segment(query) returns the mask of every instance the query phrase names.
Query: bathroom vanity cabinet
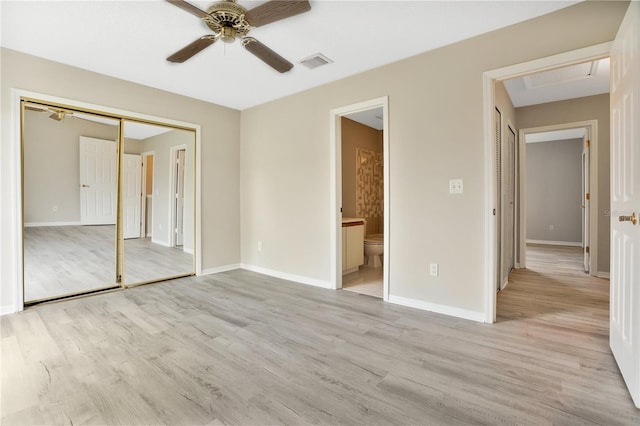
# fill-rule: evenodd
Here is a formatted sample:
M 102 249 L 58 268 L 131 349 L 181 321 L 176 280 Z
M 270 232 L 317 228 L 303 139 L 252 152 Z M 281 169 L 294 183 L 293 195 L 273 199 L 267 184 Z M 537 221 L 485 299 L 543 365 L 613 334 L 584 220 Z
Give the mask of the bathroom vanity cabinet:
M 343 218 L 342 225 L 342 271 L 344 275 L 358 270 L 359 266 L 364 264 L 364 246 L 365 224 L 364 219 L 352 218 Z

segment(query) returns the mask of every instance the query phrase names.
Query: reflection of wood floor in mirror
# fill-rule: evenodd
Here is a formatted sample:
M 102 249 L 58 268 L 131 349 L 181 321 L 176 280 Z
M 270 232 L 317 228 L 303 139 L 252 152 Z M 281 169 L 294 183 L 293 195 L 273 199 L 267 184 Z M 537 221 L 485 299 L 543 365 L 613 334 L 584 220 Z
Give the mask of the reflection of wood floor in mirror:
M 115 226 L 111 225 L 94 226 L 28 227 L 24 229 L 24 274 L 25 302 L 34 301 L 115 286 Z M 125 282 L 129 284 L 154 280 L 192 272 L 193 268 L 193 256 L 184 252 L 179 248 L 172 248 L 153 243 L 147 238 L 125 240 Z

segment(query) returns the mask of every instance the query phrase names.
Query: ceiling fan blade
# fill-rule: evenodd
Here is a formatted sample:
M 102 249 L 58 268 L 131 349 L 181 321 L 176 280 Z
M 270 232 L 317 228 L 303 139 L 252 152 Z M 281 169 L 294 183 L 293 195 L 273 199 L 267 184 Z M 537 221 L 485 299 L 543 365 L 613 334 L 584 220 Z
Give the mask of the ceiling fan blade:
M 282 73 L 289 71 L 294 65 L 268 47 L 252 37 L 248 37 L 243 40 L 243 45 L 245 49 L 270 66 L 279 72 Z
M 165 0 L 179 8 L 200 18 L 204 18 L 210 16 L 206 12 L 191 4 L 183 0 Z
M 182 63 L 189 59 L 212 44 L 216 42 L 217 38 L 212 35 L 207 35 L 201 37 L 183 48 L 167 58 L 168 61 L 176 63 Z
M 272 0 L 260 6 L 258 6 L 246 12 L 245 19 L 252 27 L 258 27 L 308 11 L 312 8 L 308 0 Z

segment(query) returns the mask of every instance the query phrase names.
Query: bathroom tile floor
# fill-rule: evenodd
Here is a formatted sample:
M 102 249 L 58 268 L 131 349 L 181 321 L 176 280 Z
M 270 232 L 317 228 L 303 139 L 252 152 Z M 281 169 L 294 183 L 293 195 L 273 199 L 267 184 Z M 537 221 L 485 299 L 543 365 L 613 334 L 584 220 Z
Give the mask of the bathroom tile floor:
M 360 270 L 343 276 L 342 288 L 347 291 L 383 298 L 383 268 L 373 268 L 361 265 Z

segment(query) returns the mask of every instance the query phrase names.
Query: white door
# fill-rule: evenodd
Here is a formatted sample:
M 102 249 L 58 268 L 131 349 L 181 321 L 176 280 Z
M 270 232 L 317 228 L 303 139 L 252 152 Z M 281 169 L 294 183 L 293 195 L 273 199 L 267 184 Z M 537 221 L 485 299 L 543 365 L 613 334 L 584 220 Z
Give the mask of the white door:
M 79 157 L 80 161 L 80 217 L 82 225 L 96 225 L 115 224 L 116 220 L 117 151 L 115 141 L 98 139 L 81 136 Z
M 176 236 L 176 246 L 183 246 L 184 214 L 184 186 L 185 156 L 186 150 L 179 150 L 177 153 L 177 158 L 176 189 L 175 193 L 176 199 L 176 224 L 175 228 Z
M 632 214 L 637 218 L 640 212 L 640 128 L 638 121 L 640 110 L 640 2 L 631 2 L 619 30 L 611 52 L 611 240 L 610 321 L 610 346 L 635 405 L 640 409 L 640 226 L 631 222 Z
M 123 184 L 122 188 L 123 194 L 123 209 L 122 213 L 123 223 L 123 233 L 125 239 L 140 238 L 141 234 L 142 183 L 142 160 L 140 155 L 128 154 L 124 154 L 123 173 Z
M 590 141 L 589 128 L 586 128 L 583 144 L 582 165 L 582 209 L 583 261 L 584 272 L 590 273 Z

